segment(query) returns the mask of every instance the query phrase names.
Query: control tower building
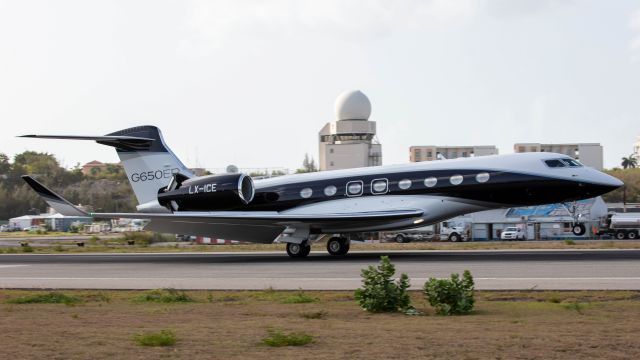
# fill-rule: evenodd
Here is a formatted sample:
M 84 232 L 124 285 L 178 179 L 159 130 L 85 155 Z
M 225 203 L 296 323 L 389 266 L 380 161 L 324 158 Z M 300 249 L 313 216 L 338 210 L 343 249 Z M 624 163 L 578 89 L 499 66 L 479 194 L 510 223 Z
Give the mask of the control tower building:
M 368 120 L 371 113 L 371 102 L 360 90 L 343 92 L 335 101 L 334 110 L 336 120 L 326 124 L 319 133 L 319 169 L 322 171 L 382 165 L 381 145 L 376 138 L 376 122 Z

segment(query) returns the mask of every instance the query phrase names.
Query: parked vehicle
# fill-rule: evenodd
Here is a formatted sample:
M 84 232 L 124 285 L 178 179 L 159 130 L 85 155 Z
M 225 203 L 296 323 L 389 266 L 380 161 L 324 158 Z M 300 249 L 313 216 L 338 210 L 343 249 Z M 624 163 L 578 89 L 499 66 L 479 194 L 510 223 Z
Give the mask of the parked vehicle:
M 421 227 L 412 229 L 406 229 L 401 231 L 387 232 L 384 234 L 384 238 L 388 241 L 394 241 L 398 243 L 407 243 L 413 241 L 419 241 L 432 239 L 434 234 L 433 230 L 433 226 L 429 226 L 425 227 Z
M 399 231 L 390 232 L 386 232 L 384 238 L 389 241 L 394 241 L 400 243 L 405 243 L 413 241 L 453 241 L 451 242 L 467 241 L 468 237 L 464 227 L 447 222 L 442 222 L 439 227 L 439 232 L 435 233 L 433 225 Z
M 626 239 L 638 239 L 640 234 L 640 214 L 636 213 L 609 213 L 601 224 L 596 233 L 596 235 L 610 235 L 619 240 Z
M 507 227 L 507 228 L 503 230 L 500 236 L 502 240 L 526 240 L 526 234 L 524 229 L 521 229 L 517 227 Z

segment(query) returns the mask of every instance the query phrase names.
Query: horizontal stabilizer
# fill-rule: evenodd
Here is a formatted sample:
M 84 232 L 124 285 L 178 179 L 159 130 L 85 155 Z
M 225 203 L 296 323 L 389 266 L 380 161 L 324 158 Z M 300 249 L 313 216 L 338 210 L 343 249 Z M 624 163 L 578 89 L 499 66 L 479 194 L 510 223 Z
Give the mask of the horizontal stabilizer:
M 104 145 L 111 146 L 121 150 L 126 150 L 130 151 L 139 150 L 145 150 L 150 148 L 154 140 L 153 138 L 129 136 L 115 136 L 111 135 L 103 136 L 84 136 L 62 135 L 23 135 L 19 137 L 32 138 L 54 139 L 75 140 L 92 140 Z
M 80 209 L 65 199 L 43 185 L 28 175 L 24 175 L 22 178 L 45 202 L 59 213 L 66 216 L 90 216 L 88 213 Z

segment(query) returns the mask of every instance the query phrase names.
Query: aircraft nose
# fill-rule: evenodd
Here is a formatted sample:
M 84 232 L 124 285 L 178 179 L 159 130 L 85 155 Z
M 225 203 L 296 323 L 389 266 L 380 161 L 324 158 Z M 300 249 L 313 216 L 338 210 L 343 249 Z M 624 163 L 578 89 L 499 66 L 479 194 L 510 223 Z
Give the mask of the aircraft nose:
M 617 189 L 624 185 L 622 181 L 612 176 L 599 171 L 594 170 L 595 174 L 594 178 L 594 184 L 598 188 L 597 192 L 601 194 L 605 194 L 609 192 Z

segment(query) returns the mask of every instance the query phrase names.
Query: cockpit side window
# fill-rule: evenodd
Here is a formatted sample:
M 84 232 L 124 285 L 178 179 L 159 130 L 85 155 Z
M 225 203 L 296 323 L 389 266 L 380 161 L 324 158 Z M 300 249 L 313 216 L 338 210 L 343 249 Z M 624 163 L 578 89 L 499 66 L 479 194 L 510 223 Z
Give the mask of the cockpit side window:
M 552 159 L 550 160 L 546 160 L 544 161 L 547 166 L 551 168 L 561 168 L 569 166 L 564 162 L 559 159 Z
M 562 159 L 563 163 L 564 162 L 569 165 L 567 166 L 574 167 L 582 167 L 583 165 L 578 161 L 574 159 L 566 158 L 567 159 Z

